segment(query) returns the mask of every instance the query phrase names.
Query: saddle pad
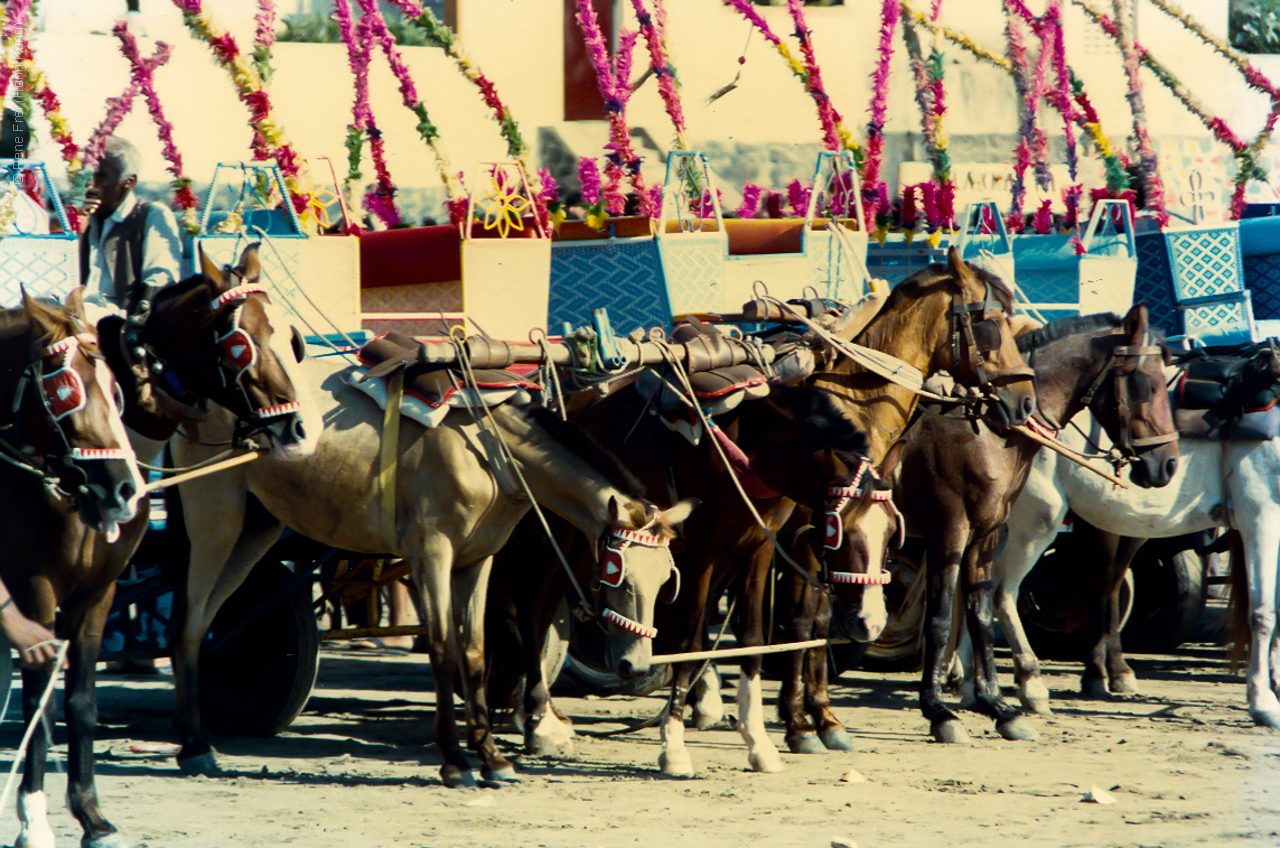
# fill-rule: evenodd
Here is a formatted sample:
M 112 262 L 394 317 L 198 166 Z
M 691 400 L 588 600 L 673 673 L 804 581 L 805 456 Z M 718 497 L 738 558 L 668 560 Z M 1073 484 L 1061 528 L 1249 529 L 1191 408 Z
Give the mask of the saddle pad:
M 416 391 L 410 391 L 406 385 L 401 402 L 401 414 L 427 427 L 436 427 L 447 416 L 451 409 L 468 407 L 477 408 L 482 404 L 490 408 L 505 403 L 525 404 L 532 402 L 533 397 L 530 391 L 522 387 L 491 388 L 464 386 L 460 390 L 450 385 L 443 395 L 436 395 L 431 400 Z M 381 409 L 385 409 L 388 396 L 386 381 L 381 378 L 365 379 L 369 369 L 357 368 L 348 377 L 349 384 L 369 396 Z M 442 375 L 446 372 L 433 372 Z
M 1280 435 L 1280 406 L 1275 406 L 1270 409 L 1248 412 L 1236 418 L 1223 419 L 1212 410 L 1174 408 L 1174 420 L 1180 438 L 1199 438 L 1226 441 L 1259 441 L 1273 439 Z
M 1188 410 L 1214 410 L 1224 419 L 1238 417 L 1249 413 L 1267 411 L 1276 406 L 1280 388 L 1280 364 L 1268 342 L 1252 345 L 1194 350 L 1181 360 L 1182 369 L 1176 381 L 1175 399 L 1179 407 Z

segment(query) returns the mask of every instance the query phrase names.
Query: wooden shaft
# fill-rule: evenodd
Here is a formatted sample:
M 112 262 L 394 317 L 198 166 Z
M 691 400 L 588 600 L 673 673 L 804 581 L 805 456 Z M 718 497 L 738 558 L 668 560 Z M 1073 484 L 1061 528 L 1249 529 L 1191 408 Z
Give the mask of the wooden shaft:
M 175 475 L 171 477 L 148 483 L 145 487 L 144 492 L 149 492 L 175 485 L 193 479 L 241 465 L 256 459 L 265 452 L 261 450 L 254 450 L 245 454 L 229 458 L 214 464 Z
M 656 655 L 651 658 L 651 664 L 666 664 L 707 659 L 720 659 L 787 652 L 836 644 L 842 644 L 853 641 L 847 638 L 837 639 L 816 639 L 799 642 L 750 647 L 744 647 L 661 655 Z
M 1013 428 L 1027 438 L 1055 451 L 1121 488 L 1129 488 L 1128 482 L 1119 477 L 1099 468 L 1081 458 L 1068 448 L 1056 441 L 1048 438 L 1032 430 L 1023 424 Z

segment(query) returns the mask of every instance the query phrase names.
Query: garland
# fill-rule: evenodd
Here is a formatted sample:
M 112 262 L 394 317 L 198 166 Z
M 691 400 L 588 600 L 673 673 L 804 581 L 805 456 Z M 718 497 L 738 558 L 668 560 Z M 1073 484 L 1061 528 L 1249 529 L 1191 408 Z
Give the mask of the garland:
M 131 99 L 140 90 L 147 100 L 149 113 L 157 127 L 159 139 L 162 143 L 162 154 L 169 163 L 167 169 L 173 176 L 171 187 L 174 192 L 174 204 L 179 210 L 179 219 L 188 233 L 195 234 L 200 230 L 197 210 L 200 203 L 191 188 L 191 180 L 184 173 L 181 155 L 173 140 L 173 126 L 165 117 L 154 85 L 153 76 L 155 69 L 163 65 L 170 57 L 170 46 L 158 41 L 155 54 L 148 61 L 142 58 L 136 40 L 124 22 L 118 22 L 112 32 L 121 41 L 121 50 L 131 67 Z
M 459 47 L 456 34 L 430 10 L 414 0 L 391 0 L 413 24 L 420 28 L 430 43 L 444 51 L 454 62 L 464 77 L 479 89 L 483 102 L 490 108 L 500 127 L 500 134 L 507 143 L 508 157 L 520 163 L 529 182 L 535 212 L 544 228 L 550 225 L 549 209 L 542 198 L 546 192 L 541 171 L 534 168 L 529 147 L 523 138 L 511 112 L 498 96 L 496 86 L 477 68 Z
M 1280 116 L 1280 88 L 1274 85 L 1248 61 L 1247 57 L 1212 35 L 1185 13 L 1166 0 L 1151 0 L 1157 7 L 1172 17 L 1222 56 L 1236 68 L 1250 87 L 1264 94 L 1269 98 L 1271 105 L 1264 127 L 1247 147 L 1232 147 L 1238 166 L 1231 203 L 1231 216 L 1236 219 L 1243 215 L 1245 205 L 1244 194 L 1247 183 L 1251 180 L 1266 180 L 1266 174 L 1259 161 Z
M 270 98 L 257 71 L 247 62 L 230 34 L 218 28 L 201 8 L 201 0 L 173 0 L 183 13 L 184 22 L 196 37 L 208 45 L 216 60 L 232 77 L 239 98 L 250 111 L 250 125 L 255 132 L 251 146 L 256 160 L 275 159 L 296 212 L 305 230 L 315 230 L 317 218 L 315 208 L 319 203 L 312 193 L 303 189 L 300 182 L 302 163 L 273 118 Z
M 650 59 L 650 68 L 656 77 L 659 93 L 676 133 L 676 149 L 688 150 L 685 138 L 686 127 L 679 92 L 680 84 L 669 56 L 666 37 L 666 12 L 662 0 L 654 0 L 654 14 L 649 13 L 642 0 L 631 0 L 636 16 L 641 34 L 644 38 Z
M 1079 164 L 1074 122 L 1079 119 L 1071 96 L 1070 73 L 1065 56 L 1065 38 L 1061 15 L 1061 0 L 1049 0 L 1041 24 L 1042 29 L 1041 38 L 1042 44 L 1047 43 L 1052 53 L 1052 66 L 1055 71 L 1055 85 L 1047 89 L 1045 95 L 1050 104 L 1058 109 L 1063 119 L 1063 135 L 1065 143 L 1065 157 L 1071 184 L 1063 194 L 1066 211 L 1063 221 L 1065 227 L 1074 233 L 1079 219 L 1079 203 L 1082 187 L 1079 178 Z
M 623 30 L 616 55 L 610 59 L 591 0 L 578 0 L 575 16 L 597 76 L 597 81 L 610 126 L 610 139 L 607 145 L 604 197 L 606 211 L 610 214 L 621 214 L 625 211 L 626 200 L 621 188 L 622 179 L 628 180 L 639 198 L 641 215 L 652 217 L 657 213 L 651 194 L 646 190 L 640 168 L 640 160 L 632 149 L 629 131 L 625 121 L 625 108 L 632 92 L 630 81 L 631 56 L 638 34 Z
M 872 98 L 870 106 L 870 120 L 867 127 L 867 149 L 865 165 L 864 190 L 870 199 L 867 210 L 868 218 L 875 221 L 877 225 L 878 238 L 883 242 L 889 211 L 887 200 L 887 187 L 880 177 L 884 140 L 890 67 L 893 52 L 892 38 L 901 13 L 898 0 L 883 0 L 881 14 L 878 58 L 872 74 Z
M 402 223 L 394 200 L 396 189 L 387 168 L 384 143 L 370 107 L 368 79 L 373 43 L 369 20 L 362 16 L 359 26 L 353 24 L 348 0 L 336 0 L 335 17 L 341 37 L 347 49 L 348 61 L 354 80 L 354 97 L 352 109 L 352 123 L 348 125 L 345 145 L 348 152 L 348 171 L 344 191 L 353 210 L 354 220 L 348 223 L 348 230 L 354 234 L 361 232 L 360 223 L 363 219 L 362 208 L 367 208 L 390 229 Z M 360 169 L 363 145 L 368 138 L 377 183 L 362 197 L 356 197 L 355 191 L 364 175 Z
M 26 36 L 33 6 L 33 0 L 9 0 L 6 8 L 0 8 L 0 48 L 4 53 L 4 59 L 0 67 L 0 98 L 7 96 L 9 86 L 17 61 L 18 56 L 26 47 L 27 40 Z
M 941 51 L 934 45 L 926 62 L 915 26 L 909 19 L 903 18 L 903 37 L 910 60 L 911 68 L 916 81 L 915 96 L 921 114 L 922 130 L 926 151 L 932 165 L 934 182 L 951 198 L 951 213 L 943 217 L 936 217 L 938 209 L 934 207 L 935 217 L 928 218 L 927 226 L 930 233 L 938 232 L 942 227 L 954 227 L 954 199 L 955 189 L 952 178 L 948 141 L 941 127 L 946 108 L 943 80 L 943 59 Z M 907 214 L 908 194 L 905 188 L 903 198 L 902 225 L 910 238 L 916 222 L 915 193 L 914 187 L 907 187 L 913 189 L 910 193 L 911 215 Z M 935 3 L 934 16 L 936 21 L 939 4 Z
M 820 77 L 815 80 L 811 76 L 811 72 L 816 71 L 816 64 L 811 68 L 795 58 L 782 40 L 772 32 L 765 20 L 756 10 L 752 0 L 722 0 L 726 4 L 742 14 L 774 47 L 795 75 L 804 83 L 806 91 L 813 97 L 823 124 L 824 138 L 829 140 L 833 132 L 844 148 L 853 151 L 858 165 L 862 165 L 863 151 L 851 134 L 843 127 L 841 118 L 833 109 L 828 112 L 829 98 L 825 92 Z M 793 19 L 797 20 L 797 30 L 804 30 L 803 17 L 797 18 L 793 10 Z M 828 127 L 827 120 L 832 121 Z
M 271 63 L 273 46 L 275 41 L 275 30 L 276 10 L 272 0 L 258 0 L 259 11 L 255 15 L 255 33 L 253 55 L 253 64 L 264 84 L 270 83 L 273 73 Z
M 577 173 L 579 180 L 583 206 L 586 212 L 585 220 L 590 228 L 599 230 L 603 228 L 606 222 L 605 205 L 602 199 L 600 173 L 595 159 L 591 157 L 581 157 L 578 162 Z
M 19 62 L 26 79 L 26 87 L 31 96 L 40 103 L 51 128 L 51 137 L 59 145 L 72 189 L 71 194 L 73 201 L 67 204 L 66 209 L 69 223 L 73 231 L 78 232 L 84 223 L 85 217 L 80 208 L 93 170 L 83 168 L 82 150 L 73 140 L 68 123 L 62 114 L 60 101 L 49 85 L 46 76 L 37 68 L 29 43 L 23 45 Z
M 430 120 L 425 106 L 418 95 L 407 66 L 396 46 L 394 37 L 389 31 L 375 0 L 359 0 L 362 13 L 362 22 L 368 21 L 369 39 L 380 45 L 397 80 L 404 105 L 418 117 L 417 130 L 422 139 L 432 151 L 438 172 L 446 188 L 447 204 L 451 223 L 460 226 L 466 218 L 467 196 L 460 180 L 452 171 L 447 158 L 439 143 L 439 131 Z M 375 142 L 371 136 L 371 146 Z

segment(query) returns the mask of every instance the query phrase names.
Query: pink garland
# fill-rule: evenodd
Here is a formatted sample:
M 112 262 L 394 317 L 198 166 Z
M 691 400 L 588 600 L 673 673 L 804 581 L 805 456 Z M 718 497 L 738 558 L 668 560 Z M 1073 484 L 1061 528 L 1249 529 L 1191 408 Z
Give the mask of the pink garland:
M 754 218 L 759 210 L 762 191 L 761 187 L 749 182 L 744 185 L 742 196 L 742 202 L 734 213 L 740 218 L 747 219 Z
M 173 175 L 174 203 L 180 210 L 195 212 L 200 202 L 191 189 L 191 180 L 184 173 L 181 154 L 173 140 L 173 126 L 165 117 L 154 85 L 153 72 L 169 59 L 170 47 L 163 42 L 158 42 L 156 52 L 150 60 L 143 60 L 136 41 L 124 22 L 119 22 L 112 30 L 121 43 L 121 51 L 130 64 L 133 84 L 145 97 L 148 103 L 148 110 L 157 128 L 159 138 L 162 143 L 162 154 L 169 164 L 167 170 Z
M 11 45 L 21 32 L 25 34 L 34 3 L 30 0 L 9 0 L 6 11 L 7 17 L 3 27 L 0 31 L 0 44 L 6 52 L 6 57 Z M 7 96 L 10 81 L 16 65 L 6 60 L 0 64 L 0 97 Z
M 583 157 L 578 161 L 577 172 L 581 187 L 580 191 L 584 205 L 592 206 L 601 202 L 601 192 L 600 175 L 595 158 Z
M 631 93 L 629 80 L 631 56 L 638 33 L 623 31 L 617 54 L 610 59 L 591 0 L 578 0 L 578 10 L 575 16 L 597 76 L 597 83 L 610 124 L 610 141 L 606 144 L 607 154 L 605 197 L 606 209 L 611 214 L 622 214 L 625 210 L 625 196 L 620 184 L 627 179 L 639 198 L 641 215 L 652 217 L 656 212 L 649 192 L 645 188 L 639 160 L 631 145 L 629 130 L 625 121 L 625 108 Z
M 816 104 L 824 135 L 824 144 L 828 150 L 838 151 L 841 146 L 838 127 L 842 119 L 831 103 L 829 95 L 826 93 L 812 43 L 811 32 L 807 27 L 803 12 L 803 0 L 788 0 L 788 7 L 796 27 L 795 35 L 799 42 L 804 60 L 807 75 L 806 88 Z
M 801 183 L 798 178 L 787 185 L 787 193 L 792 215 L 796 217 L 804 217 L 807 213 L 808 204 L 811 188 Z
M 666 15 L 662 0 L 654 0 L 657 25 L 654 24 L 655 15 L 651 15 L 644 5 L 643 0 L 631 0 L 650 58 L 650 67 L 655 75 L 661 99 L 675 129 L 678 149 L 686 149 L 684 138 L 686 127 L 678 90 L 679 84 L 667 52 L 665 34 Z
M 880 177 L 883 152 L 890 67 L 893 51 L 892 40 L 901 12 L 899 0 L 883 0 L 877 62 L 872 74 L 873 90 L 867 134 L 867 149 L 864 173 L 864 187 L 872 199 L 867 205 L 868 217 L 882 224 L 888 214 L 887 189 Z
M 368 189 L 362 199 L 368 209 L 390 228 L 398 226 L 402 220 L 395 204 L 396 189 L 386 164 L 385 145 L 370 107 L 368 77 L 374 43 L 371 18 L 364 14 L 358 24 L 353 25 L 348 0 L 336 0 L 334 16 L 347 51 L 349 64 L 355 81 L 349 144 L 351 145 L 349 179 L 354 180 L 358 174 L 359 150 L 364 138 L 368 139 L 375 172 L 376 184 Z M 359 232 L 359 222 L 351 222 L 349 228 L 354 227 Z

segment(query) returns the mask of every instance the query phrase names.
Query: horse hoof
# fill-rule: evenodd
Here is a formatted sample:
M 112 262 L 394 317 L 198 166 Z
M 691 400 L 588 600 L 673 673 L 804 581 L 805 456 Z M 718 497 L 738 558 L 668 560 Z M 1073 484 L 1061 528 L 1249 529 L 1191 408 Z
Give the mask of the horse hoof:
M 534 737 L 526 744 L 525 751 L 530 754 L 555 759 L 571 759 L 574 755 L 574 744 L 572 739 L 556 739 L 544 737 Z
M 497 786 L 507 783 L 513 783 L 520 782 L 521 778 L 512 765 L 508 764 L 500 768 L 489 770 L 484 775 L 487 781 Z
M 794 754 L 818 754 L 825 753 L 825 747 L 814 732 L 808 731 L 787 739 L 789 751 Z
M 948 719 L 932 723 L 931 731 L 932 735 L 937 742 L 947 744 L 967 744 L 971 741 L 969 735 L 963 724 L 957 719 Z
M 442 781 L 447 788 L 461 788 L 466 789 L 477 788 L 477 783 L 473 774 L 469 769 L 465 770 L 454 766 L 447 765 L 441 768 Z
M 81 848 L 130 848 L 129 842 L 120 833 L 116 832 L 98 836 L 91 839 L 87 834 L 82 840 Z
M 1130 672 L 1111 678 L 1109 685 L 1109 689 L 1112 694 L 1119 695 L 1136 695 L 1140 694 L 1140 688 L 1135 674 Z
M 853 745 L 852 740 L 847 731 L 844 727 L 835 727 L 819 733 L 819 737 L 824 745 L 828 750 L 839 751 L 848 751 L 853 749 Z
M 1038 734 L 1034 728 L 1020 717 L 1015 717 L 996 724 L 996 730 L 1004 739 L 1014 741 L 1034 741 L 1038 740 Z
M 687 753 L 671 756 L 665 751 L 660 755 L 659 762 L 660 771 L 665 775 L 677 777 L 685 777 L 692 776 L 694 772 L 692 761 Z
M 188 776 L 217 776 L 220 772 L 215 755 L 211 752 L 178 759 L 177 764 L 181 772 Z
M 1083 695 L 1088 698 L 1098 700 L 1105 700 L 1109 698 L 1109 693 L 1103 680 L 1095 678 L 1082 680 L 1081 689 Z
M 748 759 L 751 770 L 760 773 L 778 773 L 785 770 L 785 766 L 776 750 L 770 746 L 763 751 L 750 753 Z
M 1276 711 L 1267 711 L 1250 709 L 1249 714 L 1255 725 L 1272 729 L 1280 729 L 1280 712 Z
M 1020 696 L 1019 700 L 1023 707 L 1026 711 L 1034 714 L 1047 716 L 1052 715 L 1051 704 L 1049 698 L 1034 698 L 1026 696 Z

